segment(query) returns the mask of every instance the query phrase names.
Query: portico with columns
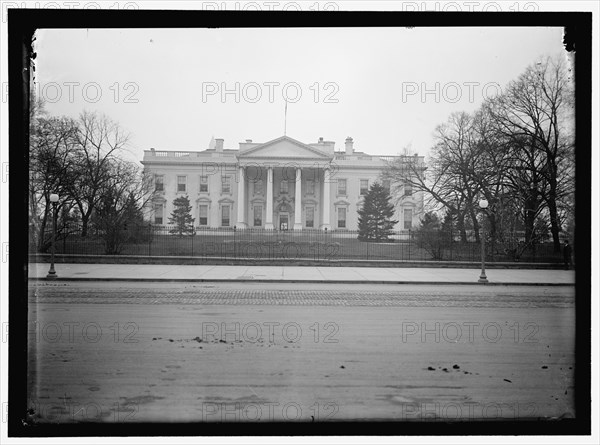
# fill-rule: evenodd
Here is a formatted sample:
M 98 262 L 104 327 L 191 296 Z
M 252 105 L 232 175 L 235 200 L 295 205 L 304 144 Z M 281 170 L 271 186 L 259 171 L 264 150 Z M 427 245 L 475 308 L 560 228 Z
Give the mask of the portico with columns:
M 242 150 L 238 155 L 238 210 L 237 226 L 246 228 L 251 227 L 262 227 L 266 229 L 289 230 L 318 229 L 331 229 L 329 208 L 331 204 L 331 188 L 328 183 L 333 155 L 287 137 L 283 137 L 266 144 L 262 144 Z

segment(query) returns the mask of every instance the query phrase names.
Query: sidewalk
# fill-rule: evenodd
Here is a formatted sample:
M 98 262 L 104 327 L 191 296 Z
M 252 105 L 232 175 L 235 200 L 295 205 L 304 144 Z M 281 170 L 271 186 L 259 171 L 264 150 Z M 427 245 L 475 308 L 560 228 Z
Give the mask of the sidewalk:
M 432 268 L 388 268 L 342 267 L 278 266 L 232 266 L 210 265 L 152 265 L 130 264 L 86 264 L 60 263 L 54 267 L 59 280 L 80 281 L 142 281 L 231 282 L 288 282 L 327 283 L 417 284 L 478 284 L 480 269 Z M 521 285 L 573 285 L 575 281 L 575 270 L 544 270 L 490 269 L 485 272 L 490 284 Z M 45 280 L 49 267 L 49 263 L 29 263 L 29 279 Z

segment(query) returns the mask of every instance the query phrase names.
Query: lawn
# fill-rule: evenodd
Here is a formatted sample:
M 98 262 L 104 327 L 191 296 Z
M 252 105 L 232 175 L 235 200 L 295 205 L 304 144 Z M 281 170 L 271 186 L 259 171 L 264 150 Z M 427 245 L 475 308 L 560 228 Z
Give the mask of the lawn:
M 199 231 L 194 235 L 155 235 L 144 242 L 124 244 L 121 255 L 160 256 L 183 256 L 286 260 L 303 259 L 326 260 L 353 259 L 378 260 L 430 260 L 439 259 L 447 261 L 479 261 L 481 257 L 480 244 L 455 242 L 441 251 L 441 258 L 433 258 L 431 254 L 416 243 L 407 239 L 396 239 L 391 242 L 366 242 L 357 240 L 355 232 L 343 232 L 306 231 L 298 232 L 273 232 L 235 231 Z M 98 255 L 104 255 L 104 244 L 99 238 L 91 236 L 85 239 L 75 236 L 71 236 L 58 242 L 56 248 L 57 253 Z M 561 255 L 552 253 L 552 244 L 537 245 L 535 253 L 527 250 L 520 258 L 520 262 L 561 262 Z M 486 255 L 487 261 L 514 261 L 513 257 L 498 247 L 494 253 L 488 251 Z

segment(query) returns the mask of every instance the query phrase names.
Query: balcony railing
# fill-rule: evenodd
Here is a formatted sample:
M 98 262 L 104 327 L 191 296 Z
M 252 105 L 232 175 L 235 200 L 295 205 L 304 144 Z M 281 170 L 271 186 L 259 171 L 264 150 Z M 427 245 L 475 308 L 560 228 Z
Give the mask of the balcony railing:
M 145 150 L 145 157 L 155 157 L 178 158 L 199 158 L 222 157 L 235 157 L 236 153 L 227 152 L 205 151 L 169 151 Z

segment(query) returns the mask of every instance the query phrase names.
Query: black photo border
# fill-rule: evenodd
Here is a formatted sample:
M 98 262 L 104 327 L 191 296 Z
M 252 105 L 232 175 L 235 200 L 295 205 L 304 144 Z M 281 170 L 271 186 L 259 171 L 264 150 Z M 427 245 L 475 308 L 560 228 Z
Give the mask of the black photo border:
M 587 435 L 591 434 L 591 197 L 591 100 L 592 12 L 537 12 L 531 13 L 509 12 L 482 13 L 394 12 L 290 12 L 147 10 L 96 10 L 8 9 L 9 108 L 9 162 L 10 168 L 9 243 L 11 247 L 9 265 L 9 392 L 8 437 L 137 436 L 335 436 L 490 435 Z M 51 28 L 123 28 L 322 27 L 496 27 L 501 26 L 565 27 L 567 44 L 576 46 L 576 237 L 575 241 L 576 265 L 576 319 L 575 418 L 556 420 L 489 421 L 466 422 L 397 422 L 234 423 L 142 423 L 120 424 L 88 423 L 31 425 L 26 422 L 27 396 L 27 363 L 28 265 L 27 250 L 23 245 L 28 227 L 27 190 L 28 186 L 29 102 L 29 79 L 33 54 L 32 41 L 36 29 Z M 467 46 L 455 51 L 470 51 Z

